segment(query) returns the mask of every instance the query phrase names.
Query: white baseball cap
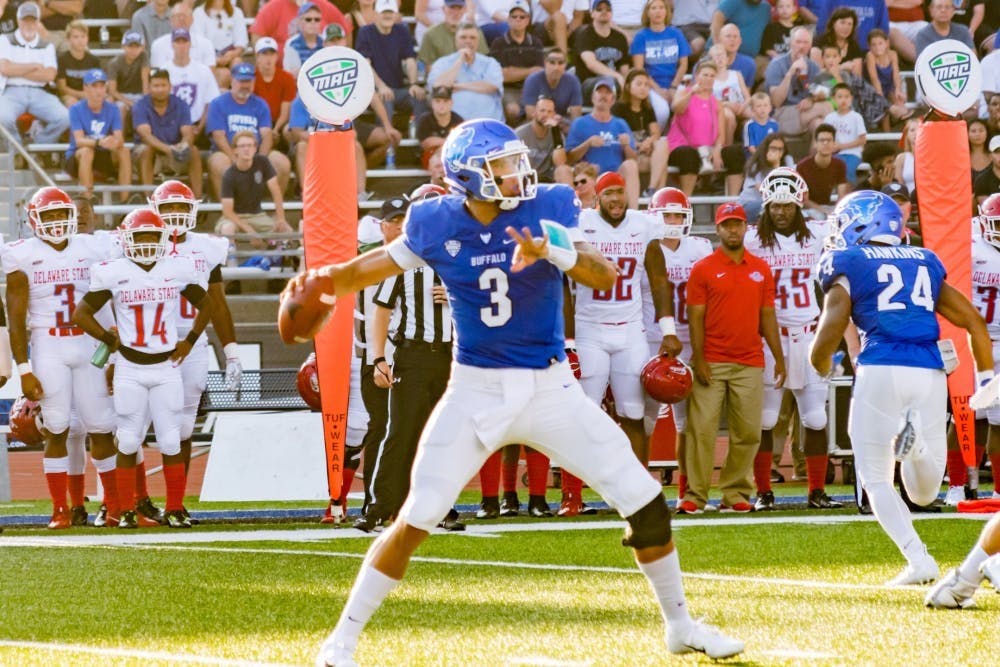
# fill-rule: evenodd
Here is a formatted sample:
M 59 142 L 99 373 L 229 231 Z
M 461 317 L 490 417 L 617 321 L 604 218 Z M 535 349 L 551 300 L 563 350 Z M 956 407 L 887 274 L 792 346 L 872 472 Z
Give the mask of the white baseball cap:
M 990 140 L 988 148 L 989 152 L 993 152 L 1000 149 L 1000 135 L 996 135 Z
M 254 50 L 256 54 L 268 50 L 279 51 L 278 45 L 275 39 L 266 36 L 261 38 L 256 42 Z
M 398 12 L 398 6 L 395 0 L 376 0 L 375 5 L 375 9 L 376 13 L 389 12 Z

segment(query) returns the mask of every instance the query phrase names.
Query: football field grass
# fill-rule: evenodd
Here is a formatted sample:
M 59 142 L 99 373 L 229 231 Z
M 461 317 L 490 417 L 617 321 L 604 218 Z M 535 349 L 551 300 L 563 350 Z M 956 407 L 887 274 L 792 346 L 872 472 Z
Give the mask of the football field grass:
M 0 538 L 0 665 L 312 664 L 317 648 L 335 622 L 371 537 L 354 530 L 318 528 L 315 523 L 263 527 L 203 525 L 189 531 L 67 530 L 8 529 Z M 646 582 L 620 543 L 622 523 L 607 513 L 594 520 L 471 522 L 467 533 L 433 534 L 417 553 L 404 584 L 390 596 L 363 635 L 356 656 L 361 665 L 650 665 L 712 662 L 703 656 L 670 657 L 664 648 L 662 623 Z M 902 569 L 903 559 L 874 522 L 846 511 L 837 513 L 780 512 L 764 516 L 684 517 L 674 523 L 691 611 L 748 643 L 739 665 L 980 665 L 994 661 L 1000 636 L 1000 597 L 986 584 L 977 595 L 978 607 L 961 611 L 932 611 L 921 605 L 926 586 L 891 590 L 881 584 Z M 958 564 L 982 528 L 982 521 L 948 514 L 916 522 L 943 570 Z

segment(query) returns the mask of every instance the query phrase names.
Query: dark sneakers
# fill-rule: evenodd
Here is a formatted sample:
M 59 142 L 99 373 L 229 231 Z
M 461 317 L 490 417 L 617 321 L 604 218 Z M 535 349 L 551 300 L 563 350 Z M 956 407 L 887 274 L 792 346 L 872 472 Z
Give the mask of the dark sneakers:
M 382 521 L 371 515 L 363 515 L 354 521 L 353 527 L 366 533 L 369 533 L 375 530 L 381 523 Z
M 500 517 L 513 517 L 518 516 L 520 507 L 520 505 L 517 493 L 513 492 L 505 492 L 503 499 L 500 505 L 499 514 Z
M 75 506 L 70 508 L 70 520 L 71 526 L 86 526 L 87 524 L 88 515 L 85 506 Z
M 480 508 L 476 511 L 476 518 L 482 520 L 492 520 L 498 518 L 500 515 L 500 509 L 499 502 L 497 497 L 487 497 L 482 500 Z
M 449 532 L 460 532 L 465 530 L 466 528 L 465 524 L 460 520 L 458 512 L 453 507 L 438 525 L 438 526 Z
M 823 489 L 815 489 L 809 493 L 808 502 L 808 507 L 815 509 L 839 509 L 843 507 L 843 504 L 830 498 Z
M 545 500 L 544 496 L 530 496 L 528 506 L 528 516 L 535 518 L 545 518 L 552 517 L 553 513 Z
M 163 511 L 154 505 L 149 496 L 147 496 L 137 501 L 135 510 L 137 514 L 141 515 L 162 525 L 164 521 L 164 515 Z
M 137 529 L 138 527 L 136 512 L 132 510 L 127 510 L 122 512 L 118 523 L 118 528 L 123 529 Z
M 754 511 L 773 511 L 776 509 L 774 492 L 769 490 L 759 494 L 754 506 Z
M 184 510 L 175 510 L 173 511 L 165 512 L 164 517 L 165 525 L 170 528 L 181 529 L 191 528 L 192 524 L 189 519 Z

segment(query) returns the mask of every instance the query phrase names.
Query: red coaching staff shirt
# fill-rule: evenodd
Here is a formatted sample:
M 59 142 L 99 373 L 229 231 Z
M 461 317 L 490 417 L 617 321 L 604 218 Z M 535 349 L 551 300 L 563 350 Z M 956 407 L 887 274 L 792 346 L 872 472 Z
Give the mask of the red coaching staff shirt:
M 774 306 L 775 286 L 771 270 L 764 260 L 744 250 L 742 262 L 734 262 L 719 249 L 694 264 L 687 284 L 686 299 L 687 305 L 705 305 L 704 334 L 704 360 L 709 363 L 734 363 L 758 367 L 765 366 L 760 325 L 761 308 Z

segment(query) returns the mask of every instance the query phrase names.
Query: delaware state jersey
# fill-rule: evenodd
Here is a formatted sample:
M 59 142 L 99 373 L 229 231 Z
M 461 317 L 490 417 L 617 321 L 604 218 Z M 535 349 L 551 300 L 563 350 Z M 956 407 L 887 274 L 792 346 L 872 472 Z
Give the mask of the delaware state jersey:
M 509 225 L 519 230 L 527 226 L 535 238 L 542 237 L 541 220 L 553 221 L 566 227 L 570 241 L 581 240 L 578 225 L 579 206 L 573 191 L 566 185 L 539 185 L 535 199 L 524 201 L 512 210 L 500 212 L 488 225 L 480 222 L 467 213 L 462 196 L 450 195 L 414 203 L 408 212 L 401 241 L 405 249 L 393 250 L 394 242 L 389 248 L 391 256 L 403 269 L 416 268 L 422 262 L 434 269 L 447 289 L 452 309 L 457 345 L 456 358 L 460 363 L 485 368 L 544 368 L 565 358 L 564 348 L 562 272 L 548 261 L 538 261 L 516 273 L 510 271 L 515 244 L 505 231 Z
M 642 285 L 645 274 L 645 253 L 650 242 L 663 237 L 663 222 L 643 212 L 628 209 L 620 225 L 614 226 L 606 221 L 597 209 L 587 209 L 579 215 L 579 228 L 583 239 L 595 247 L 598 252 L 617 266 L 619 275 L 613 288 L 605 292 L 580 285 L 576 285 L 575 319 L 579 322 L 604 323 L 616 323 L 642 321 Z
M 178 312 L 180 308 L 180 292 L 190 284 L 195 284 L 205 289 L 207 285 L 195 268 L 194 261 L 188 257 L 170 255 L 160 259 L 148 272 L 125 257 L 92 266 L 90 285 L 90 292 L 110 291 L 121 345 L 149 354 L 173 350 L 178 340 Z
M 88 290 L 92 265 L 116 257 L 119 251 L 108 236 L 95 236 L 80 234 L 70 238 L 65 248 L 58 250 L 40 239 L 30 238 L 15 241 L 5 246 L 2 253 L 3 270 L 6 274 L 21 272 L 26 276 L 29 284 L 28 303 L 28 324 L 31 329 L 73 328 L 72 318 L 76 305 Z
M 823 222 L 806 222 L 812 237 L 802 243 L 797 241 L 794 234 L 787 236 L 775 232 L 775 244 L 769 247 L 763 247 L 755 226 L 747 231 L 744 243 L 747 250 L 763 259 L 772 268 L 775 284 L 775 312 L 778 324 L 784 327 L 801 327 L 815 321 L 819 315 L 820 309 L 814 283 L 814 271 L 823 251 L 823 241 L 830 233 L 830 224 Z
M 1000 251 L 985 241 L 980 237 L 973 239 L 972 248 L 972 289 L 971 300 L 986 322 L 991 339 L 1000 341 L 1000 305 L 998 297 L 1000 290 Z
M 228 254 L 229 246 L 228 240 L 218 236 L 187 231 L 184 242 L 174 245 L 171 254 L 188 257 L 194 262 L 197 280 L 193 277 L 189 282 L 196 282 L 203 285 L 209 283 L 209 276 L 215 268 L 224 265 Z M 185 337 L 191 330 L 198 311 L 184 296 L 180 296 L 180 305 L 177 325 L 178 337 Z M 199 338 L 199 343 L 208 341 L 204 331 Z
M 686 289 L 691 269 L 696 262 L 712 253 L 713 249 L 710 241 L 702 237 L 687 236 L 680 239 L 677 249 L 670 249 L 661 242 L 660 247 L 664 255 L 667 271 L 667 276 L 673 286 L 673 308 L 677 336 L 683 341 L 689 341 L 689 330 L 686 309 Z M 643 293 L 643 320 L 648 340 L 658 342 L 663 340 L 656 321 L 654 305 L 649 290 L 645 289 Z M 648 282 L 644 282 L 644 286 L 648 286 Z
M 896 246 L 861 245 L 824 253 L 818 269 L 819 276 L 824 292 L 841 283 L 849 291 L 852 302 L 852 318 L 860 332 L 862 349 L 858 361 L 863 365 L 887 365 L 939 369 L 944 367 L 937 345 L 940 333 L 935 308 L 946 272 L 938 257 L 930 250 L 906 245 Z

